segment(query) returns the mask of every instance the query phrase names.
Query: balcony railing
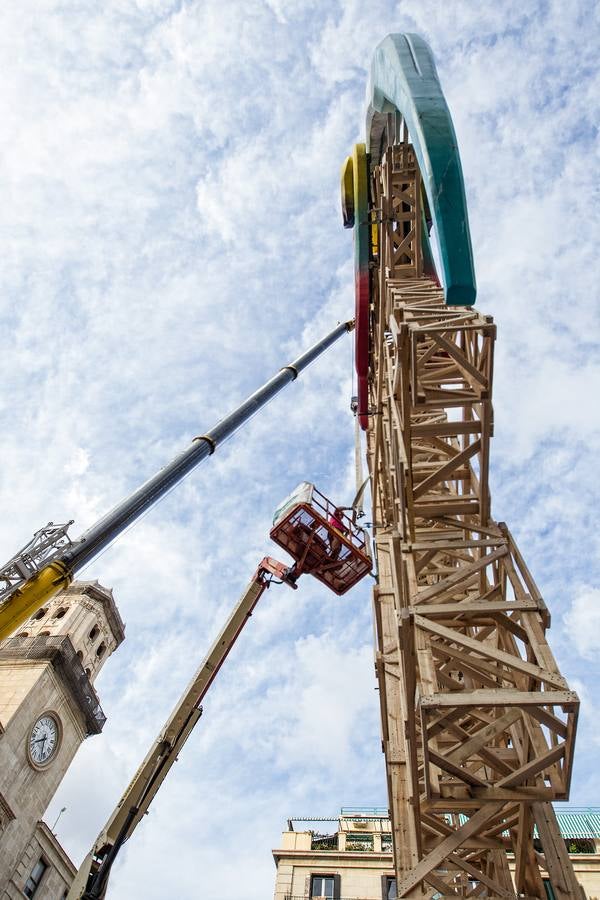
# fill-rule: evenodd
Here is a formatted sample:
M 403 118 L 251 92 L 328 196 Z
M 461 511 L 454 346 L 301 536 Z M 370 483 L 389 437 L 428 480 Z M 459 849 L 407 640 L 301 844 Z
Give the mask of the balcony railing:
M 375 852 L 375 844 L 372 835 L 364 836 L 364 838 L 371 838 L 361 840 L 354 833 L 347 833 L 345 848 L 345 852 Z M 337 835 L 330 836 L 318 835 L 313 835 L 311 839 L 311 850 L 316 851 L 320 851 L 339 852 L 339 845 Z M 392 853 L 392 843 L 389 839 L 381 841 L 381 849 L 376 852 Z

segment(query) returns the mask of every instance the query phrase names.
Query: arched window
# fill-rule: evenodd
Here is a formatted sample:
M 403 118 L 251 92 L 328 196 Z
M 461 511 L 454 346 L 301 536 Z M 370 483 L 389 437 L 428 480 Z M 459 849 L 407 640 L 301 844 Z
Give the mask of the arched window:
M 17 634 L 17 637 L 20 637 L 25 638 L 29 636 L 29 633 L 26 631 L 24 631 Z
M 102 642 L 98 647 L 96 651 L 97 658 L 101 658 L 104 654 L 106 647 L 104 642 Z
M 39 636 L 50 636 L 50 631 L 46 630 L 39 633 Z
M 65 607 L 60 607 L 55 613 L 53 618 L 56 619 L 61 619 L 65 615 L 67 611 Z
M 89 639 L 92 641 L 96 638 L 99 633 L 99 629 L 97 625 L 94 625 L 89 633 Z
M 47 612 L 47 608 L 41 608 L 33 617 L 34 622 L 43 619 Z
M 85 669 L 86 674 L 88 677 L 88 679 L 91 675 L 91 670 L 89 667 Z
M 83 659 L 83 653 L 80 649 L 76 654 L 80 661 L 84 660 Z

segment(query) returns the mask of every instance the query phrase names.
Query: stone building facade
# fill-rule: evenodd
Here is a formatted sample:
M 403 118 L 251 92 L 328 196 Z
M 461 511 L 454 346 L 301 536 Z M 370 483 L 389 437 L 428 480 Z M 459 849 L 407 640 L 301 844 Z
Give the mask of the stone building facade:
M 273 851 L 276 868 L 275 900 L 322 900 L 393 900 L 397 897 L 393 865 L 391 827 L 386 809 L 343 809 L 338 819 L 289 819 L 287 831 L 283 831 L 280 848 Z M 600 809 L 558 809 L 557 818 L 579 882 L 589 900 L 600 900 Z M 549 900 L 554 900 L 549 882 L 546 887 Z
M 28 896 L 32 896 L 41 900 L 64 900 L 76 873 L 75 866 L 55 836 L 43 821 L 39 821 L 9 881 L 4 887 L 0 895 L 2 899 Z
M 101 733 L 105 720 L 94 686 L 94 680 L 109 657 L 124 639 L 124 626 L 110 591 L 95 582 L 74 582 L 25 623 L 16 635 L 0 644 L 0 900 L 35 896 L 50 900 L 61 900 L 74 877 L 75 869 L 62 847 L 41 819 L 80 745 L 87 736 Z

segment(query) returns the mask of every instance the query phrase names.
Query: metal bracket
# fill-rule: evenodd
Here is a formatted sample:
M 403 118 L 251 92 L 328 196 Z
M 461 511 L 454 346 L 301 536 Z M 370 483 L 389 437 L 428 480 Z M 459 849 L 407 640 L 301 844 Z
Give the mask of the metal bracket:
M 73 543 L 67 533 L 68 529 L 74 520 L 68 522 L 61 524 L 50 522 L 44 527 L 38 530 L 30 541 L 12 558 L 0 569 L 0 603 L 7 599 L 36 574 L 48 563 L 60 555 L 66 549 Z

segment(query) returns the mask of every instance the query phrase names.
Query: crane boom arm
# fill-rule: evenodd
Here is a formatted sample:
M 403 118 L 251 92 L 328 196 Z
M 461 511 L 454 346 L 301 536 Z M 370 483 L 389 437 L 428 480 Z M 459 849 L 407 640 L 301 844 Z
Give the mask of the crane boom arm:
M 31 550 L 32 542 L 25 548 L 27 552 L 18 554 L 0 569 L 0 641 L 5 639 L 56 594 L 70 584 L 74 575 L 179 482 L 203 460 L 214 453 L 217 447 L 235 432 L 343 335 L 354 328 L 354 320 L 340 324 L 291 363 L 282 367 L 278 372 L 232 412 L 217 423 L 210 431 L 194 438 L 189 446 L 74 541 L 68 540 L 65 526 L 48 526 L 35 535 L 46 535 L 55 527 L 57 544 L 53 548 L 46 538 L 35 544 L 35 551 Z
M 201 703 L 259 600 L 273 578 L 283 581 L 295 589 L 295 579 L 286 566 L 266 556 L 261 563 L 163 727 L 155 739 L 144 759 L 82 864 L 68 895 L 68 900 L 89 900 L 103 897 L 111 867 L 122 845 L 132 834 L 143 817 L 202 713 Z

